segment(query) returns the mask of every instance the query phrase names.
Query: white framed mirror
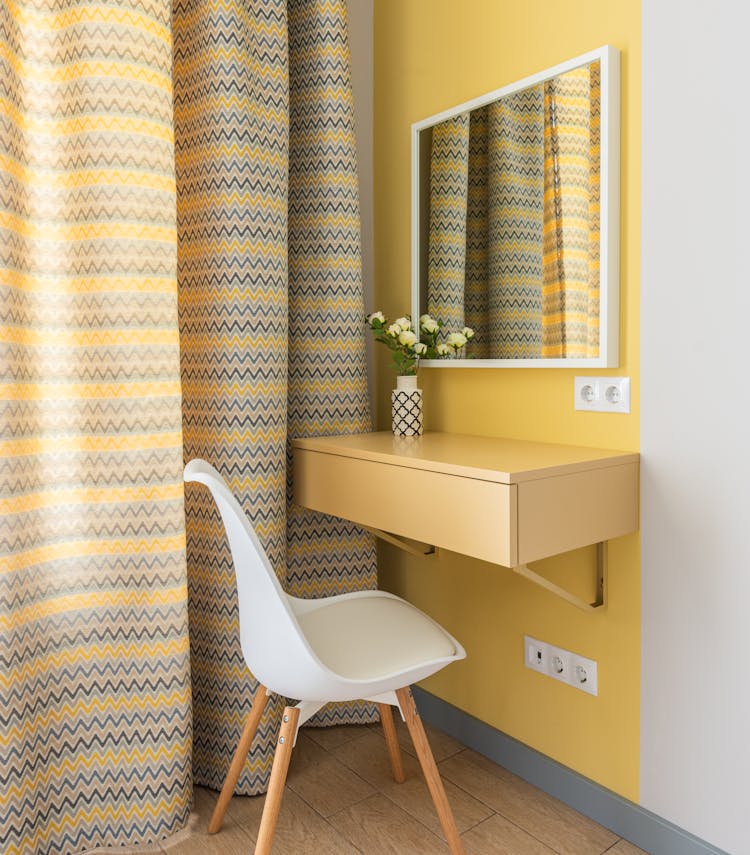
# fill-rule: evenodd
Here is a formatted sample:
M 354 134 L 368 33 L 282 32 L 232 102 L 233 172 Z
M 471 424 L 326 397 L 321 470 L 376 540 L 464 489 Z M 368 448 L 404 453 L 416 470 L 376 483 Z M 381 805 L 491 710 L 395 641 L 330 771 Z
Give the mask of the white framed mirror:
M 476 333 L 458 359 L 421 361 L 429 367 L 617 367 L 619 358 L 619 186 L 620 88 L 619 51 L 608 45 L 412 124 L 412 318 L 427 314 L 442 321 L 445 335 L 470 327 Z

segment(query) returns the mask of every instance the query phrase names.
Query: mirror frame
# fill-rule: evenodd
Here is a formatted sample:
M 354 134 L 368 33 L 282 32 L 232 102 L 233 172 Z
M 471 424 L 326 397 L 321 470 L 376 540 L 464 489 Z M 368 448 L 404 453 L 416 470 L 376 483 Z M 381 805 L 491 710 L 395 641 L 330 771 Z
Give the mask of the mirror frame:
M 420 366 L 448 368 L 462 367 L 617 368 L 619 363 L 619 255 L 620 233 L 620 53 L 616 48 L 606 45 L 597 49 L 488 93 L 415 123 L 411 127 L 411 244 L 412 316 L 416 321 L 420 316 L 420 179 L 420 132 L 460 113 L 478 108 L 496 100 L 596 61 L 600 62 L 601 75 L 600 270 L 600 349 L 598 357 L 578 358 L 521 358 L 420 360 Z

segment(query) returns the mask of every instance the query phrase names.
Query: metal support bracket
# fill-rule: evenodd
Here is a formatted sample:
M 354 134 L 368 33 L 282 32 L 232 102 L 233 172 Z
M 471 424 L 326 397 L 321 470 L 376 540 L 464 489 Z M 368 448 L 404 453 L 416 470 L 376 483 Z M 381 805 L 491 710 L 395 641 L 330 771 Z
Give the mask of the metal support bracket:
M 587 602 L 532 570 L 525 564 L 510 568 L 517 574 L 542 587 L 580 609 L 584 611 L 591 612 L 606 605 L 607 559 L 607 542 L 596 543 L 596 598 L 591 604 Z
M 367 526 L 360 526 L 377 537 L 403 550 L 412 555 L 421 556 L 434 556 L 437 551 L 436 546 L 401 537 L 379 529 Z

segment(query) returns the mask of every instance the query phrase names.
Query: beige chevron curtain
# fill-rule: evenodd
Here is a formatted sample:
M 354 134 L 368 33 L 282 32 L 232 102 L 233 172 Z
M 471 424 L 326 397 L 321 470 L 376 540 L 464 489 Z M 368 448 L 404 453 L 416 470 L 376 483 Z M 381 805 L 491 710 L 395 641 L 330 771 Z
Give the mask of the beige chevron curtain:
M 427 312 L 442 321 L 446 329 L 459 332 L 465 325 L 465 310 L 464 287 L 467 277 L 467 255 L 469 251 L 467 236 L 467 200 L 469 192 L 469 168 L 470 113 L 464 112 L 433 127 L 430 154 L 430 216 L 428 266 L 428 295 Z M 474 162 L 479 167 L 479 152 L 473 150 Z
M 598 62 L 442 122 L 432 129 L 427 300 L 428 311 L 443 321 L 446 333 L 470 325 L 477 333 L 470 350 L 476 358 L 586 357 L 599 355 L 599 227 L 600 91 Z
M 500 358 L 532 358 L 540 355 L 541 331 L 542 326 L 540 288 L 542 270 L 541 253 L 545 186 L 543 164 L 544 119 L 542 86 L 535 86 L 488 105 L 488 172 L 492 178 L 489 182 L 486 220 L 488 313 L 486 322 L 479 326 L 486 338 L 489 353 Z
M 188 495 L 189 586 L 186 579 L 182 467 L 184 457 L 203 456 L 221 468 L 250 514 L 287 587 L 299 596 L 332 593 L 374 584 L 374 546 L 366 535 L 341 522 L 293 511 L 288 496 L 288 436 L 369 428 L 365 379 L 356 169 L 344 2 L 242 2 L 235 0 L 95 0 L 8 0 L 0 5 L 0 793 L 2 855 L 66 855 L 92 847 L 161 839 L 184 825 L 191 805 L 191 656 L 195 723 L 195 774 L 199 782 L 220 786 L 254 687 L 239 653 L 232 575 L 221 526 L 206 495 Z M 269 764 L 268 719 L 240 786 L 245 793 L 263 790 Z M 317 723 L 369 720 L 369 709 L 353 706 L 324 711 Z M 188 587 L 192 640 L 188 648 Z
M 346 523 L 292 508 L 289 492 L 289 437 L 369 430 L 363 330 L 357 177 L 344 0 L 176 0 L 174 8 L 175 62 L 175 121 L 178 195 L 180 320 L 185 457 L 205 457 L 223 473 L 251 518 L 287 590 L 301 597 L 332 594 L 375 585 L 375 554 L 370 537 Z M 207 492 L 190 485 L 186 496 L 194 723 L 195 782 L 220 788 L 257 686 L 245 667 L 239 644 L 235 587 L 230 556 L 219 517 Z M 238 791 L 249 795 L 265 790 L 280 702 L 267 710 L 253 751 L 238 784 Z M 317 724 L 368 721 L 372 712 L 357 705 L 326 710 L 317 716 Z
M 590 357 L 599 355 L 600 220 L 600 63 L 593 63 L 548 81 L 545 85 L 545 113 L 548 117 L 548 131 L 545 135 L 545 201 L 543 299 L 543 357 Z
M 176 278 L 175 190 L 172 115 L 170 6 L 167 0 L 74 3 L 61 0 L 3 0 L 0 11 L 0 849 L 4 855 L 65 855 L 98 846 L 163 838 L 186 823 L 191 799 L 190 741 L 191 734 Z

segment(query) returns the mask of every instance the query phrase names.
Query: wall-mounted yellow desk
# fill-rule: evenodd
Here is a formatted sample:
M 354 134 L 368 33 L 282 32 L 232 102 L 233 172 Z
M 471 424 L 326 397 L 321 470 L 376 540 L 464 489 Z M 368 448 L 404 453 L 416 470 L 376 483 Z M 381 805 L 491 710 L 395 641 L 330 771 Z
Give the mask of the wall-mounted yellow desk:
M 400 438 L 386 431 L 368 434 L 294 439 L 294 500 L 298 505 L 354 521 L 367 527 L 420 541 L 518 570 L 533 578 L 526 563 L 637 531 L 639 454 L 563 445 L 429 432 L 418 438 Z

